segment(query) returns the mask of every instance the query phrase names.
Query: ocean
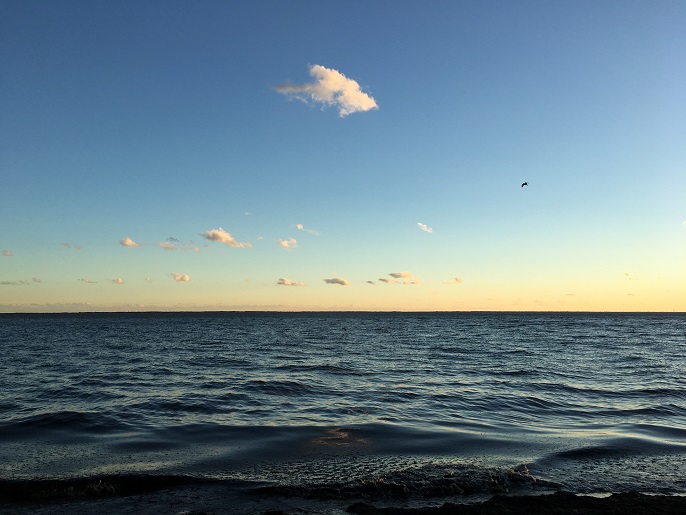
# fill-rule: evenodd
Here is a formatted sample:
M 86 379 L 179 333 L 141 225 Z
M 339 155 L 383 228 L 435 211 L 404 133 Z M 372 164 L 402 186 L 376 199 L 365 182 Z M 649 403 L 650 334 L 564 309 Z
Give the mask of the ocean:
M 341 500 L 364 498 L 426 502 L 510 492 L 542 492 L 558 490 L 581 493 L 632 492 L 686 494 L 686 314 L 582 313 L 179 313 L 2 314 L 0 322 L 0 481 L 25 487 L 44 481 L 116 477 L 138 482 L 186 479 L 219 483 L 239 496 Z

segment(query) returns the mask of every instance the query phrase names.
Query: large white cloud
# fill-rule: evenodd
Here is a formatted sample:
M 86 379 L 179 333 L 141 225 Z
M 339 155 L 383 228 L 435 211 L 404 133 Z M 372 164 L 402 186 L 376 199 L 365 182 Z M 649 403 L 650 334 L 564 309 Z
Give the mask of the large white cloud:
M 231 247 L 240 248 L 251 247 L 252 245 L 246 242 L 239 242 L 227 232 L 220 227 L 218 229 L 214 229 L 206 231 L 202 234 L 203 237 L 211 241 L 219 242 Z
M 378 107 L 374 98 L 363 92 L 356 81 L 348 78 L 337 70 L 315 64 L 310 67 L 310 75 L 315 81 L 300 85 L 288 83 L 279 84 L 274 88 L 277 92 L 306 102 L 310 100 L 316 103 L 337 108 L 340 116 L 344 117 L 354 112 L 367 111 Z
M 338 277 L 334 278 L 327 278 L 323 279 L 325 283 L 329 284 L 345 286 L 349 286 L 350 283 L 346 280 L 342 278 Z

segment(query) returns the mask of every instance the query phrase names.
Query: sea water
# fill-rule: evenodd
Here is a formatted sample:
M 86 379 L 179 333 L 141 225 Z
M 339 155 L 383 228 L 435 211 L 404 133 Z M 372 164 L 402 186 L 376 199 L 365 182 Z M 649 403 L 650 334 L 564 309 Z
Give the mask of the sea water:
M 686 314 L 480 313 L 99 313 L 95 314 L 0 314 L 0 480 L 27 480 L 95 477 L 103 474 L 202 478 L 270 488 L 278 493 L 323 492 L 359 494 L 373 487 L 379 493 L 434 496 L 480 492 L 496 492 L 520 485 L 578 492 L 640 491 L 686 493 Z

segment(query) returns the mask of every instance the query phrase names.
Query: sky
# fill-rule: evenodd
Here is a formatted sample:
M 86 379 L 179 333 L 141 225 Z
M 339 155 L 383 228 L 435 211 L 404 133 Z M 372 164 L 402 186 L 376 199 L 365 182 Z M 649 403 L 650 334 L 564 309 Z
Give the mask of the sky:
M 0 312 L 193 310 L 558 311 L 686 311 L 686 1 L 347 1 L 70 1 L 0 0 Z

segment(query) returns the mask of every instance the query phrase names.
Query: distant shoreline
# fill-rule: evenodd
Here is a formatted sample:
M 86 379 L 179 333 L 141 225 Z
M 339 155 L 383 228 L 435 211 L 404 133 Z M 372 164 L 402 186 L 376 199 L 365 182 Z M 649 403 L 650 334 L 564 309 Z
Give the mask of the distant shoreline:
M 684 315 L 686 311 L 556 311 L 546 310 L 536 311 L 526 310 L 522 311 L 516 310 L 444 310 L 440 311 L 396 310 L 275 310 L 263 309 L 245 310 L 219 309 L 215 310 L 139 310 L 131 311 L 119 310 L 115 311 L 107 310 L 79 311 L 14 311 L 0 312 L 0 316 L 7 315 L 55 315 L 128 314 L 136 315 L 141 314 L 412 314 L 416 315 L 425 314 L 521 314 L 528 315 L 543 314 L 608 315 Z

